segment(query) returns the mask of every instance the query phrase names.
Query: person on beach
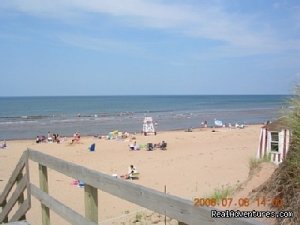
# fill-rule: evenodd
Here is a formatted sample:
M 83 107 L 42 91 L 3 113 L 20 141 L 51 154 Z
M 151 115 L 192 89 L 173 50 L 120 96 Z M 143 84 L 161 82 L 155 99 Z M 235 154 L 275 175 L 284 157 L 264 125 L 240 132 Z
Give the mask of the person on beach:
M 53 137 L 53 142 L 55 142 L 59 144 L 60 142 L 60 138 L 59 134 L 55 134 L 54 132 Z
M 3 143 L 0 144 L 0 148 L 4 148 L 3 149 L 7 147 L 6 140 L 4 140 Z
M 134 173 L 138 173 L 138 172 L 135 166 L 134 165 L 130 165 L 129 170 L 128 168 L 128 173 L 124 175 L 121 175 L 120 177 L 125 179 L 129 179 Z
M 47 139 L 48 141 L 49 142 L 53 142 L 52 134 L 51 134 L 49 130 L 48 135 Z
M 160 147 L 161 150 L 166 150 L 167 146 L 167 143 L 164 141 L 162 141 Z
M 36 139 L 36 143 L 41 143 L 42 141 L 39 135 L 38 137 L 37 135 Z
M 130 150 L 136 150 L 134 151 L 139 150 L 140 150 L 140 147 L 136 142 L 135 140 L 134 143 L 130 144 L 129 146 Z
M 75 143 L 73 142 L 79 143 L 80 139 L 80 134 L 81 133 L 78 132 L 74 133 L 73 138 L 71 144 Z

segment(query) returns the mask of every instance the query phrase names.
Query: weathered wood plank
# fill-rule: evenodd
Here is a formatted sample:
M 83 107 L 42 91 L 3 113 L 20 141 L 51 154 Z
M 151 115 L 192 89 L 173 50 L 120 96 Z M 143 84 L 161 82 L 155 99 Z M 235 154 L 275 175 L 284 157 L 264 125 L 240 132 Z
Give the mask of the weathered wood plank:
M 20 221 L 16 222 L 13 222 L 5 224 L 6 225 L 31 225 L 26 221 Z
M 21 193 L 20 194 L 18 199 L 18 203 L 21 205 L 24 201 L 24 196 L 23 192 Z M 17 186 L 19 184 L 23 177 L 23 174 L 21 173 L 20 172 L 16 179 L 17 183 Z M 26 184 L 27 182 L 27 176 L 23 178 L 26 179 Z
M 19 174 L 23 169 L 27 160 L 27 156 L 29 155 L 24 152 L 21 157 L 18 163 L 15 168 L 4 189 L 4 190 L 0 196 L 0 204 L 1 206 L 6 199 L 9 193 L 16 182 L 17 177 Z
M 7 202 L 6 199 L 5 199 L 2 204 L 3 205 L 0 205 L 1 208 L 0 215 L 1 213 L 3 210 L 3 209 L 5 206 Z M 8 221 L 8 215 L 6 215 L 3 220 L 3 223 L 7 223 Z
M 23 220 L 21 219 L 24 218 L 24 214 L 25 216 L 27 212 L 30 208 L 30 204 L 29 199 L 26 199 L 20 206 L 16 212 L 12 217 L 10 220 L 10 222 L 14 222 L 19 220 Z
M 32 195 L 40 201 L 49 208 L 73 225 L 83 225 L 81 224 L 88 225 L 96 225 L 96 223 L 89 221 L 81 215 L 76 212 L 70 208 L 66 206 L 46 193 L 42 191 L 37 187 L 35 185 L 31 184 L 31 189 Z
M 25 161 L 26 175 L 25 175 L 27 179 L 27 197 L 29 205 L 29 208 L 31 208 L 31 196 L 30 181 L 30 177 L 29 166 L 29 162 L 28 157 L 29 151 L 27 150 L 25 154 L 26 154 L 27 158 L 26 163 Z
M 20 195 L 18 199 L 18 204 L 19 206 L 22 205 L 23 201 L 24 203 L 24 193 L 22 193 L 24 192 L 20 193 Z M 23 174 L 21 173 L 20 172 L 16 179 L 17 183 L 18 185 L 23 177 Z M 26 220 L 26 216 L 24 213 L 23 216 L 19 219 L 23 220 Z M 27 175 L 25 178 L 27 180 L 26 182 L 28 185 Z
M 98 190 L 95 188 L 87 184 L 86 184 L 84 188 L 84 192 L 85 192 L 84 196 L 85 202 L 85 217 L 90 221 L 98 223 Z
M 40 189 L 46 193 L 48 193 L 48 180 L 47 167 L 40 164 L 39 165 L 39 177 Z M 42 210 L 42 225 L 50 225 L 50 211 L 48 207 L 46 207 L 42 202 L 41 206 Z
M 188 225 L 182 222 L 178 222 L 178 225 Z
M 7 217 L 8 213 L 12 210 L 13 207 L 16 203 L 17 202 L 20 195 L 25 189 L 27 184 L 27 180 L 26 177 L 23 177 L 20 181 L 16 189 L 7 203 L 0 214 L 0 223 L 3 222 L 4 218 Z
M 194 207 L 192 202 L 173 196 L 164 194 L 164 193 L 129 182 L 121 179 L 117 179 L 111 176 L 94 171 L 60 159 L 32 150 L 29 153 L 29 158 L 34 161 L 66 175 L 85 182 L 85 183 L 121 198 L 162 214 L 166 211 L 166 215 L 179 221 L 185 222 L 189 224 L 197 224 L 198 221 L 202 221 L 202 225 L 213 225 L 215 221 L 210 216 L 210 210 Z
M 85 182 L 85 183 L 111 194 L 156 212 L 167 215 L 169 217 L 190 225 L 205 225 L 228 224 L 232 225 L 236 224 L 243 225 L 260 225 L 264 224 L 253 220 L 237 219 L 228 219 L 226 223 L 224 223 L 224 219 L 215 219 L 211 218 L 211 208 L 203 207 L 195 207 L 192 201 L 187 200 L 174 196 L 170 195 L 136 184 L 104 174 L 98 172 L 48 155 L 30 149 L 29 154 L 29 158 L 34 161 L 66 175 Z

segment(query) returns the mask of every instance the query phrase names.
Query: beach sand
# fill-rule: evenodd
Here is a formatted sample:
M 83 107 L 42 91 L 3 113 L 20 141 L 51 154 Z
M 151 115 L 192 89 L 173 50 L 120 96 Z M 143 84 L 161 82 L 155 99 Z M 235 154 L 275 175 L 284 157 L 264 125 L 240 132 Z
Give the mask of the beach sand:
M 23 151 L 29 148 L 90 168 L 109 175 L 116 174 L 120 175 L 126 173 L 130 164 L 135 165 L 140 173 L 140 180 L 129 181 L 164 192 L 164 186 L 167 186 L 167 193 L 191 200 L 195 197 L 207 197 L 214 192 L 214 188 L 219 188 L 223 185 L 229 185 L 233 186 L 246 180 L 249 172 L 249 160 L 256 156 L 261 125 L 251 125 L 241 129 L 218 128 L 213 133 L 211 128 L 195 129 L 191 132 L 177 131 L 160 132 L 156 135 L 144 136 L 140 134 L 135 135 L 137 144 L 157 143 L 163 140 L 167 142 L 168 146 L 166 151 L 159 150 L 151 151 L 142 150 L 138 151 L 129 151 L 129 141 L 119 140 L 107 140 L 90 137 L 82 137 L 79 144 L 70 145 L 71 138 L 59 144 L 49 143 L 36 144 L 34 140 L 21 140 L 7 141 L 8 148 L 0 150 L 0 193 L 1 193 Z M 83 189 L 70 184 L 74 179 L 48 169 L 49 183 L 49 193 L 63 203 L 84 215 L 84 200 Z M 99 205 L 99 221 L 104 220 L 141 209 L 142 208 L 100 191 L 98 191 Z M 41 213 L 40 204 L 33 197 L 32 208 L 28 214 L 28 221 L 33 225 L 41 224 Z M 38 186 L 38 165 L 30 162 L 30 181 Z M 69 224 L 58 216 L 51 212 L 52 224 Z M 97 143 L 95 152 L 89 152 L 88 147 L 93 143 Z

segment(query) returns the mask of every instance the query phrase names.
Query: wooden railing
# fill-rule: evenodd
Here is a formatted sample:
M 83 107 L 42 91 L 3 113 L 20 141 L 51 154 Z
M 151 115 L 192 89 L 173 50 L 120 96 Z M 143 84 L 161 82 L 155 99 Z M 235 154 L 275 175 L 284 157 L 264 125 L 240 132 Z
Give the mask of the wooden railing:
M 26 212 L 30 209 L 31 205 L 30 183 L 29 178 L 28 151 L 25 151 L 16 166 L 0 197 L 0 208 L 2 209 L 0 215 L 0 223 L 13 222 L 26 219 Z M 10 216 L 12 210 L 18 201 L 18 208 L 12 216 Z M 24 199 L 24 192 L 27 188 L 27 200 Z M 14 185 L 16 188 L 12 192 Z M 9 215 L 11 219 L 8 219 Z M 9 194 L 11 194 L 10 196 L 9 198 Z
M 98 189 L 158 213 L 180 221 L 178 225 L 183 225 L 187 224 L 194 225 L 230 225 L 263 225 L 262 223 L 249 219 L 220 218 L 220 219 L 211 218 L 211 208 L 203 207 L 195 207 L 192 201 L 187 200 L 161 192 L 121 179 L 117 179 L 111 176 L 50 156 L 34 150 L 28 149 L 23 155 L 8 183 L 0 197 L 0 202 L 4 209 L 0 215 L 0 223 L 7 221 L 8 211 L 15 199 L 19 199 L 19 204 L 23 198 L 19 195 L 27 186 L 27 200 L 22 203 L 26 202 L 26 206 L 17 216 L 13 216 L 12 221 L 20 219 L 24 216 L 30 205 L 30 197 L 31 195 L 38 199 L 42 205 L 42 225 L 50 225 L 50 209 L 72 224 L 77 225 L 94 225 L 98 224 L 98 200 L 97 189 Z M 47 167 L 85 183 L 84 191 L 85 216 L 81 215 L 52 197 L 48 193 L 48 182 Z M 29 182 L 29 178 L 28 159 L 38 163 L 39 168 L 40 188 Z M 18 181 L 19 179 L 19 184 L 16 197 L 6 203 L 8 189 L 11 189 L 10 184 Z M 26 165 L 26 176 L 20 179 L 19 174 Z

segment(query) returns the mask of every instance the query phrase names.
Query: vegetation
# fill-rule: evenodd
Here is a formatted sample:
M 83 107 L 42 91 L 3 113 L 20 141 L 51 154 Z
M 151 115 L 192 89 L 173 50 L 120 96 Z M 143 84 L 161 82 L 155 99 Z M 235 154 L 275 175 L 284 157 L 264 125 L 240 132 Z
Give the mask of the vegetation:
M 264 156 L 262 159 L 252 158 L 249 160 L 249 165 L 250 175 L 251 173 L 251 172 L 258 168 L 260 168 L 258 167 L 262 164 L 260 163 L 266 162 L 270 162 L 270 155 L 268 156 Z
M 221 187 L 222 188 L 215 188 L 213 194 L 209 197 L 211 198 L 215 200 L 217 201 L 215 202 L 219 202 L 223 199 L 231 196 L 234 192 L 236 188 L 229 185 L 224 186 L 223 184 Z
M 136 222 L 141 222 L 142 218 L 143 218 L 143 214 L 139 212 L 140 213 L 136 213 L 135 223 Z
M 287 158 L 286 163 L 289 169 L 290 173 L 289 173 L 291 180 L 295 183 L 296 187 L 300 187 L 300 86 L 298 86 L 296 96 L 291 100 L 291 104 L 293 108 L 293 109 L 289 114 L 289 127 L 291 128 L 292 132 L 292 144 L 290 153 Z M 299 206 L 300 208 L 300 203 Z
M 258 189 L 258 193 L 264 193 L 272 198 L 277 198 L 282 199 L 284 203 L 282 207 L 277 210 L 283 211 L 291 211 L 295 214 L 293 218 L 278 219 L 276 224 L 283 225 L 300 225 L 300 86 L 297 86 L 295 96 L 291 99 L 290 104 L 290 111 L 286 113 L 289 126 L 292 133 L 292 139 L 289 151 L 286 158 L 279 166 L 268 181 L 260 187 Z

